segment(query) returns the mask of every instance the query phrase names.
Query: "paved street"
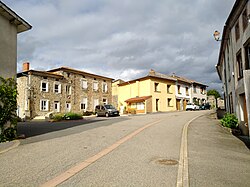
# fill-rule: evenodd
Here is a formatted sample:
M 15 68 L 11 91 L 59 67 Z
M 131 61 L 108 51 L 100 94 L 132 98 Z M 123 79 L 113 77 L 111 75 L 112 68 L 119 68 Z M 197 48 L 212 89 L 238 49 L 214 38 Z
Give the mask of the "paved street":
M 178 173 L 181 166 L 179 162 L 183 127 L 187 125 L 187 122 L 196 117 L 201 116 L 190 123 L 188 127 L 188 136 L 187 140 L 188 148 L 188 173 L 190 186 L 249 186 L 250 168 L 250 157 L 249 150 L 245 144 L 218 125 L 218 121 L 210 115 L 211 111 L 192 111 L 190 112 L 173 112 L 113 118 L 105 118 L 91 119 L 89 123 L 85 123 L 55 131 L 33 136 L 21 141 L 21 144 L 16 148 L 4 153 L 0 154 L 0 171 L 1 175 L 0 182 L 0 186 L 38 186 L 50 184 L 58 180 L 57 176 L 61 176 L 62 182 L 57 183 L 61 186 L 176 186 Z M 70 178 L 66 177 L 72 172 L 75 174 Z

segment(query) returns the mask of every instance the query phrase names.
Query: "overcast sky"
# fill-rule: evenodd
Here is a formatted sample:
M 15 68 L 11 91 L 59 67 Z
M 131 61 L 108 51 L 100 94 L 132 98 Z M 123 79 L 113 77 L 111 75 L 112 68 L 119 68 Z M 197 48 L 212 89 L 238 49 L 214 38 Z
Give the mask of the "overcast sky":
M 58 67 L 65 66 L 116 79 L 130 80 L 136 78 L 146 75 L 150 69 L 167 74 L 174 74 L 195 80 L 208 85 L 210 90 L 214 88 L 221 92 L 221 85 L 215 67 L 218 57 L 220 42 L 216 42 L 213 38 L 213 32 L 216 30 L 222 31 L 225 22 L 231 10 L 235 0 L 41 0 L 4 0 L 2 1 L 33 26 L 32 30 L 22 33 L 18 35 L 18 71 L 20 73 L 23 61 L 29 61 L 31 65 L 31 69 L 40 70 L 47 70 Z

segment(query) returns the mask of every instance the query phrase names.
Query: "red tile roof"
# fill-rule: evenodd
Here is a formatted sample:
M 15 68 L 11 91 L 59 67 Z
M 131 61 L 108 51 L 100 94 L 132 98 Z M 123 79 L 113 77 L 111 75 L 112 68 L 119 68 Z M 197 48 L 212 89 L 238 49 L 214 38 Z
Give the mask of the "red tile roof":
M 132 98 L 125 100 L 125 102 L 130 103 L 135 103 L 142 102 L 152 97 L 153 96 L 141 96 L 143 97 L 138 97 Z

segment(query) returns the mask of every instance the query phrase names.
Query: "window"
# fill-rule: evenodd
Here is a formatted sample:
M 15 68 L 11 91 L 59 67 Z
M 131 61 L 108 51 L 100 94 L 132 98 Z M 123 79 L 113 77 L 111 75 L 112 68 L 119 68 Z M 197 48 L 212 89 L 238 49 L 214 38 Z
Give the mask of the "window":
M 98 91 L 98 83 L 99 82 L 95 81 L 93 83 L 93 89 L 94 91 Z
M 238 75 L 238 79 L 241 79 L 243 76 L 243 66 L 242 62 L 241 51 L 237 56 L 237 65 Z
M 82 89 L 86 90 L 88 86 L 87 84 L 87 80 L 85 79 L 81 79 L 81 85 Z
M 55 83 L 54 86 L 54 92 L 57 93 L 61 93 L 61 84 L 59 83 Z
M 204 90 L 201 86 L 200 91 L 201 92 L 199 93 L 204 94 Z
M 71 110 L 71 103 L 70 102 L 66 102 L 66 112 L 70 112 Z
M 108 104 L 108 100 L 105 98 L 103 98 L 103 104 Z
M 249 45 L 245 47 L 245 53 L 246 57 L 245 60 L 246 58 L 245 63 L 245 69 L 250 69 L 250 46 Z
M 171 101 L 172 99 L 171 98 L 167 98 L 167 106 L 169 107 L 173 106 L 171 105 Z
M 171 85 L 167 85 L 167 93 L 171 93 Z
M 83 98 L 81 104 L 80 105 L 80 109 L 86 111 L 87 109 L 87 98 Z
M 239 22 L 237 22 L 235 26 L 235 37 L 237 41 L 240 37 L 240 33 Z
M 93 108 L 95 109 L 96 106 L 99 105 L 99 99 L 94 99 L 93 102 Z
M 70 85 L 66 85 L 66 93 L 67 95 L 71 95 L 71 86 Z
M 54 111 L 56 112 L 60 112 L 60 102 L 58 101 L 54 101 Z
M 108 87 L 106 82 L 103 82 L 103 91 L 105 94 L 108 90 Z
M 49 109 L 49 100 L 40 100 L 40 110 L 43 111 L 48 111 Z
M 186 87 L 186 95 L 189 96 L 189 89 L 190 88 Z
M 145 108 L 145 106 L 143 102 L 138 103 L 136 104 L 137 110 L 144 110 Z
M 181 87 L 182 86 L 178 85 L 177 84 L 178 94 L 181 94 Z
M 194 93 L 198 93 L 197 92 L 196 86 L 193 86 Z
M 42 81 L 41 84 L 41 91 L 44 92 L 48 92 L 48 88 L 49 84 L 48 82 Z
M 247 13 L 247 9 L 245 9 L 242 15 L 242 20 L 243 30 L 244 32 L 247 27 L 248 25 L 248 18 Z
M 154 83 L 155 88 L 155 92 L 159 92 L 159 83 Z

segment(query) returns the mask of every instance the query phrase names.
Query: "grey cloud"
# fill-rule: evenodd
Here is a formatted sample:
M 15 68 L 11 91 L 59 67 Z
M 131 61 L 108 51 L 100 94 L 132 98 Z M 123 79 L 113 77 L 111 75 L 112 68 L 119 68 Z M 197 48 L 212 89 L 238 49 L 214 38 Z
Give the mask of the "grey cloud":
M 178 1 L 172 0 L 161 0 L 157 1 L 149 0 L 140 0 L 136 1 L 132 0 L 119 1 L 113 0 L 98 0 L 94 1 L 84 0 L 53 0 L 36 1 L 34 0 L 22 0 L 18 1 L 10 0 L 7 4 L 33 26 L 33 30 L 19 35 L 18 40 L 18 66 L 20 70 L 22 61 L 26 60 L 31 62 L 32 69 L 46 69 L 55 68 L 59 66 L 67 66 L 115 78 L 130 79 L 144 76 L 151 68 L 162 73 L 170 74 L 175 73 L 210 85 L 210 87 L 220 89 L 221 85 L 215 69 L 215 64 L 217 63 L 219 44 L 214 41 L 212 34 L 214 30 L 221 30 L 232 7 L 234 0 L 197 0 L 193 1 L 187 0 L 182 0 Z

